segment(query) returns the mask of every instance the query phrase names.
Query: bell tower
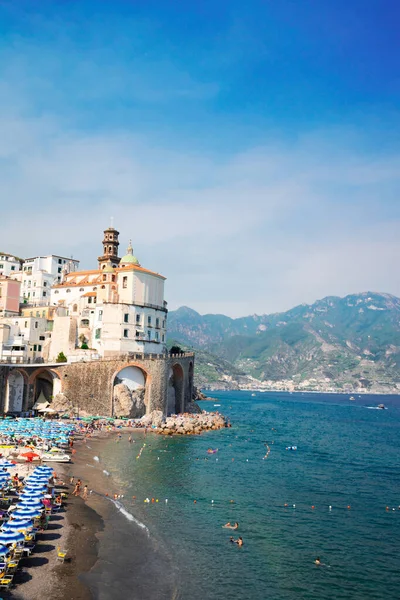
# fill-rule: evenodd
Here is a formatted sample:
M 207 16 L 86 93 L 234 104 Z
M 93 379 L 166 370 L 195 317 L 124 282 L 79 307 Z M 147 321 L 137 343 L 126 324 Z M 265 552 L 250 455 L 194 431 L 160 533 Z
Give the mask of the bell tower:
M 107 263 L 111 263 L 112 267 L 117 267 L 121 259 L 118 256 L 118 249 L 119 243 L 118 239 L 119 233 L 114 227 L 109 227 L 104 231 L 103 248 L 103 255 L 98 258 L 99 265 L 99 269 L 103 270 L 107 265 Z

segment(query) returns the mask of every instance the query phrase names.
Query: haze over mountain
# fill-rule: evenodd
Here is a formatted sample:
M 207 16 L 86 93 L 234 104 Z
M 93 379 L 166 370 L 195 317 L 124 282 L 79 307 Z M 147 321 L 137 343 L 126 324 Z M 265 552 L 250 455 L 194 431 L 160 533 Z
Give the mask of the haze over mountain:
M 220 366 L 220 376 L 208 382 L 201 365 L 204 361 L 201 352 L 199 374 L 202 385 L 223 386 L 230 381 L 233 386 L 246 384 L 240 380 L 241 373 L 280 387 L 319 389 L 390 391 L 400 388 L 400 298 L 384 293 L 365 292 L 340 298 L 332 296 L 317 301 L 311 305 L 303 304 L 283 313 L 256 315 L 233 319 L 224 315 L 202 315 L 187 307 L 182 307 L 169 313 L 169 336 L 186 346 L 205 351 L 211 355 L 222 358 L 228 362 Z

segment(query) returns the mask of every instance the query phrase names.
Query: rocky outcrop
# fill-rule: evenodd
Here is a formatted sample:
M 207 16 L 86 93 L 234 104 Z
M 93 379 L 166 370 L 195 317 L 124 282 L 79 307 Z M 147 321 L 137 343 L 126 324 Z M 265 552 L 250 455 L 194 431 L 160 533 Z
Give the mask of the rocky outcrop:
M 208 430 L 218 430 L 231 425 L 229 425 L 223 415 L 217 412 L 215 413 L 204 412 L 200 410 L 198 406 L 193 403 L 193 410 L 197 406 L 198 413 L 188 413 L 176 415 L 172 415 L 166 418 L 161 411 L 154 411 L 141 419 L 140 424 L 146 427 L 152 427 L 154 432 L 163 435 L 191 435 L 198 434 Z
M 54 397 L 51 403 L 51 408 L 55 411 L 59 413 L 65 413 L 69 414 L 74 412 L 74 407 L 72 402 L 66 394 L 62 393 L 57 393 Z
M 146 410 L 144 401 L 145 391 L 145 387 L 140 387 L 135 390 L 131 390 L 128 386 L 122 383 L 120 383 L 114 386 L 113 396 L 114 404 L 114 414 L 120 417 L 139 418 L 143 416 Z
M 212 398 L 208 397 L 199 389 L 195 386 L 193 388 L 193 392 L 192 397 L 193 401 L 197 402 L 198 401 L 215 400 Z

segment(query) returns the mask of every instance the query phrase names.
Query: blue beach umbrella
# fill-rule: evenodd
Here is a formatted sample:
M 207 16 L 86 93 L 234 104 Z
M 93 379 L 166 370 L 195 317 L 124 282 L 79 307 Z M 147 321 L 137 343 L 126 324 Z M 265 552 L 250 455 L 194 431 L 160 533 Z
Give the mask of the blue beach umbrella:
M 17 508 L 17 510 L 12 514 L 16 517 L 21 518 L 34 518 L 38 517 L 42 514 L 42 510 L 38 508 Z
M 8 461 L 1 461 L 0 464 L 0 469 L 3 469 L 16 467 L 16 464 L 12 463 Z
M 4 544 L 4 545 L 16 543 L 20 543 L 25 541 L 25 538 L 23 534 L 17 531 L 14 532 L 11 531 L 7 532 L 0 532 L 0 544 Z
M 43 505 L 39 499 L 34 498 L 32 499 L 25 499 L 19 502 L 18 503 L 18 508 L 41 508 L 44 506 Z
M 3 545 L 4 546 L 0 546 L 0 556 L 3 557 L 10 553 L 10 549 Z

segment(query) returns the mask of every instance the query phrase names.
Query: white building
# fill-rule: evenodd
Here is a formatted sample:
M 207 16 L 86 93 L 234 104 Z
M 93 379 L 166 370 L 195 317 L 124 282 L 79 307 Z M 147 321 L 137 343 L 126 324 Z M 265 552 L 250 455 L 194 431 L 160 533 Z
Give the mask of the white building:
M 6 253 L 0 253 L 0 276 L 11 277 L 9 276 L 14 276 L 15 273 L 21 270 L 22 259 Z
M 51 288 L 51 306 L 67 307 L 68 317 L 61 318 L 55 317 L 50 353 L 50 358 L 54 358 L 62 351 L 71 359 L 80 354 L 79 349 L 91 349 L 103 357 L 115 356 L 132 352 L 163 354 L 166 350 L 167 311 L 164 299 L 164 287 L 165 277 L 142 267 L 133 253 L 133 249 L 130 243 L 124 258 L 118 258 L 119 232 L 110 227 L 104 232 L 103 247 L 103 255 L 99 257 L 99 268 L 95 270 L 71 272 L 65 275 L 62 281 Z
M 23 260 L 21 282 L 21 295 L 22 293 L 21 301 L 26 304 L 33 305 L 47 305 L 50 301 L 50 289 L 53 284 L 61 282 L 65 274 L 76 271 L 79 265 L 79 261 L 54 255 L 31 258 Z

